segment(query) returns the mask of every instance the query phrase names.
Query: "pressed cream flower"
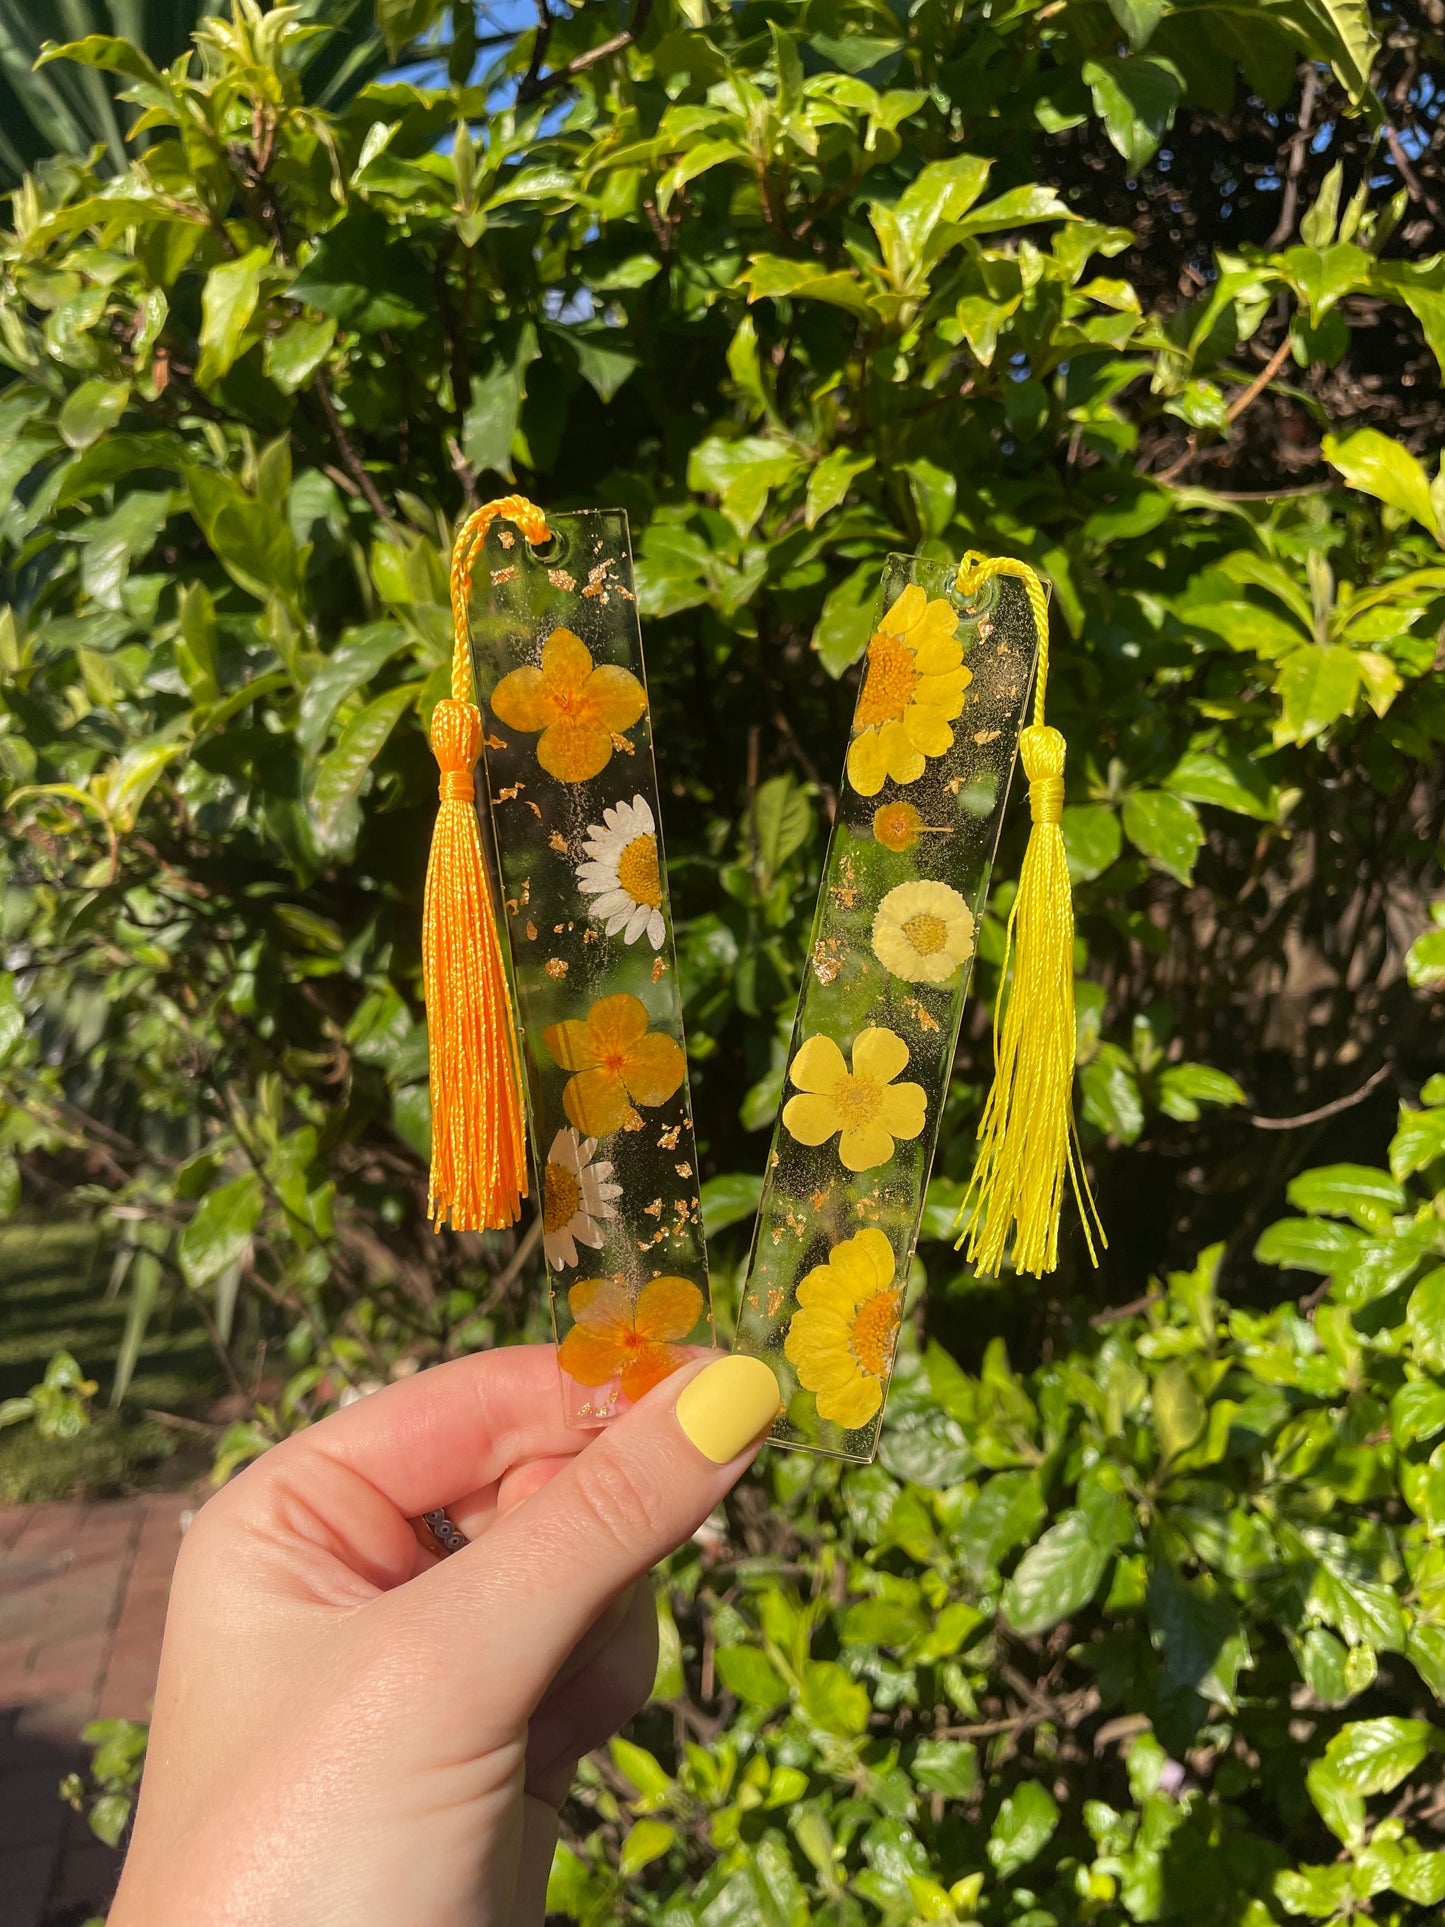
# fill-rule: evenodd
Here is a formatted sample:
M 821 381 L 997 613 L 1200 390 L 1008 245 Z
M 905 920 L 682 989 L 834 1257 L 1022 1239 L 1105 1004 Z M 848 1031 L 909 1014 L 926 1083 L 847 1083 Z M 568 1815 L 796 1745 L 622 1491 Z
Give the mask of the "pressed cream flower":
M 894 976 L 910 982 L 944 983 L 974 951 L 974 917 L 959 892 L 939 882 L 921 880 L 898 884 L 883 897 L 872 926 L 872 947 L 881 964 Z
M 563 1091 L 563 1109 L 579 1133 L 601 1139 L 630 1123 L 639 1124 L 634 1106 L 654 1107 L 665 1103 L 682 1086 L 686 1065 L 682 1046 L 668 1034 L 650 1032 L 648 1010 L 639 999 L 625 992 L 594 1001 L 585 1020 L 568 1019 L 543 1029 L 543 1041 L 558 1065 L 573 1073 Z
M 614 1201 L 622 1195 L 622 1187 L 612 1181 L 613 1165 L 607 1161 L 595 1161 L 596 1139 L 580 1137 L 574 1129 L 563 1128 L 555 1134 L 543 1174 L 543 1240 L 546 1259 L 556 1268 L 577 1266 L 579 1244 L 594 1249 L 602 1245 L 605 1235 L 602 1222 L 616 1217 Z
M 944 756 L 953 746 L 952 721 L 960 715 L 971 672 L 963 663 L 962 646 L 956 638 L 957 612 L 945 598 L 928 599 L 921 587 L 909 585 L 885 613 L 869 644 L 866 672 L 855 715 L 856 733 L 847 753 L 847 776 L 860 795 L 875 796 L 887 779 L 905 785 L 923 774 L 927 758 Z
M 628 670 L 609 664 L 596 665 L 582 640 L 564 627 L 552 632 L 543 646 L 540 668 L 529 664 L 511 672 L 499 682 L 491 698 L 491 709 L 502 724 L 524 733 L 541 732 L 536 754 L 541 767 L 561 781 L 578 784 L 599 774 L 614 754 L 614 740 L 640 720 L 647 705 L 642 683 Z
M 796 1288 L 798 1306 L 785 1339 L 784 1354 L 797 1371 L 801 1387 L 814 1394 L 819 1417 L 853 1431 L 869 1422 L 880 1410 L 901 1320 L 902 1291 L 894 1285 L 895 1259 L 888 1238 L 878 1228 L 869 1228 L 833 1247 L 825 1263 L 810 1270 Z
M 869 1027 L 854 1042 L 851 1072 L 836 1042 L 822 1035 L 807 1039 L 795 1055 L 788 1074 L 801 1093 L 787 1100 L 782 1121 L 792 1136 L 804 1145 L 817 1146 L 839 1133 L 839 1157 L 846 1169 L 857 1173 L 884 1164 L 893 1157 L 896 1139 L 914 1139 L 921 1133 L 927 1109 L 924 1088 L 915 1082 L 894 1083 L 909 1061 L 908 1045 L 894 1032 L 884 1027 Z
M 557 1353 L 560 1366 L 576 1383 L 593 1388 L 619 1377 L 623 1397 L 634 1402 L 687 1361 L 689 1354 L 680 1344 L 694 1329 L 703 1312 L 703 1297 L 698 1285 L 680 1277 L 662 1276 L 644 1284 L 635 1299 L 621 1278 L 581 1280 L 569 1289 L 568 1304 L 575 1322 L 564 1338 Z
M 629 946 L 645 933 L 654 951 L 664 942 L 665 925 L 661 909 L 662 887 L 655 819 L 645 798 L 641 795 L 604 811 L 604 825 L 589 825 L 584 847 L 588 860 L 577 866 L 577 885 L 584 896 L 591 898 L 590 914 L 605 921 L 606 935 L 620 934 Z

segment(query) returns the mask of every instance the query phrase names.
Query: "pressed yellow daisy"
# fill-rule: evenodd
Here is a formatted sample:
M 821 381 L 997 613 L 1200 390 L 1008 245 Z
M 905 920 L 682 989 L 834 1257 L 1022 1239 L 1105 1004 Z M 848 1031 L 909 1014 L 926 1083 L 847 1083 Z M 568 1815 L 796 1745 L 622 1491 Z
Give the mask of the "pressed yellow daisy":
M 784 1344 L 785 1357 L 793 1364 L 803 1388 L 814 1394 L 819 1417 L 855 1431 L 880 1411 L 901 1320 L 902 1290 L 894 1285 L 895 1258 L 885 1233 L 871 1227 L 833 1247 L 826 1262 L 810 1271 L 797 1286 L 798 1306 Z
M 950 723 L 960 715 L 971 671 L 964 666 L 962 647 L 955 635 L 958 614 L 945 598 L 928 599 L 920 586 L 909 585 L 886 612 L 870 642 L 865 677 L 855 717 L 856 732 L 848 752 L 846 773 L 860 795 L 874 796 L 888 779 L 905 785 L 922 775 L 927 758 L 946 755 L 954 740 Z
M 942 883 L 921 880 L 902 883 L 884 895 L 872 926 L 872 945 L 877 958 L 892 975 L 910 982 L 944 983 L 974 951 L 974 917 L 959 893 Z
M 788 1099 L 782 1121 L 795 1140 L 813 1147 L 840 1133 L 839 1157 L 846 1169 L 857 1173 L 884 1164 L 893 1157 L 896 1139 L 913 1139 L 921 1133 L 927 1109 L 924 1088 L 915 1082 L 893 1083 L 910 1060 L 908 1046 L 898 1034 L 884 1027 L 870 1027 L 859 1034 L 854 1045 L 851 1072 L 836 1042 L 822 1035 L 807 1039 L 795 1055 L 788 1074 L 801 1094 Z

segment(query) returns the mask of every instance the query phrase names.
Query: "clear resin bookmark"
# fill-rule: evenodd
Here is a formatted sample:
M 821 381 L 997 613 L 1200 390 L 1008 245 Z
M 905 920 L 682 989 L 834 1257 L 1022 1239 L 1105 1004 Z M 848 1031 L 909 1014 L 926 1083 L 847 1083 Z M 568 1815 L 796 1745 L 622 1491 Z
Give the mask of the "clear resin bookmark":
M 886 563 L 792 1038 L 782 1109 L 771 1148 L 739 1323 L 736 1348 L 767 1360 L 781 1381 L 784 1403 L 774 1441 L 855 1461 L 871 1460 L 877 1443 L 927 1184 L 1036 650 L 1034 619 L 1021 581 L 997 576 L 962 596 L 953 564 L 894 555 Z
M 540 1174 L 544 1243 L 568 1423 L 603 1424 L 714 1339 L 675 955 L 627 519 L 620 510 L 549 516 L 550 540 L 535 548 L 508 520 L 495 521 L 473 566 L 472 636 L 477 685 L 485 722 L 486 776 L 523 1049 L 534 1160 Z

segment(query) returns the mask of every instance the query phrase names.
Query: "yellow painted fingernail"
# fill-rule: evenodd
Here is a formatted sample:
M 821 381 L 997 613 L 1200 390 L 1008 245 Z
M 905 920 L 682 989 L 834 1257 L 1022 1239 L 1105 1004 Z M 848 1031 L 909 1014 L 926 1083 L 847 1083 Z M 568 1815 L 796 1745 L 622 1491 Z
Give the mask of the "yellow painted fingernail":
M 683 1389 L 676 1407 L 677 1420 L 690 1442 L 715 1464 L 723 1465 L 735 1457 L 772 1424 L 782 1406 L 780 1388 L 772 1371 L 760 1358 L 731 1354 L 710 1365 Z

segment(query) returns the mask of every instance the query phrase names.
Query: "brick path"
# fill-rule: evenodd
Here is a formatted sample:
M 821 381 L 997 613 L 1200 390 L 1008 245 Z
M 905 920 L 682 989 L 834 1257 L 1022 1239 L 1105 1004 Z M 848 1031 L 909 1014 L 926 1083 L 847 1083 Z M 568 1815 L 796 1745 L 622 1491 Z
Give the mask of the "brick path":
M 0 1927 L 74 1927 L 107 1909 L 119 1870 L 119 1857 L 56 1797 L 61 1775 L 87 1761 L 78 1732 L 93 1717 L 145 1718 L 152 1695 L 171 1575 L 179 1545 L 181 1514 L 198 1503 L 193 1495 L 166 1493 L 115 1501 L 0 1509 Z

